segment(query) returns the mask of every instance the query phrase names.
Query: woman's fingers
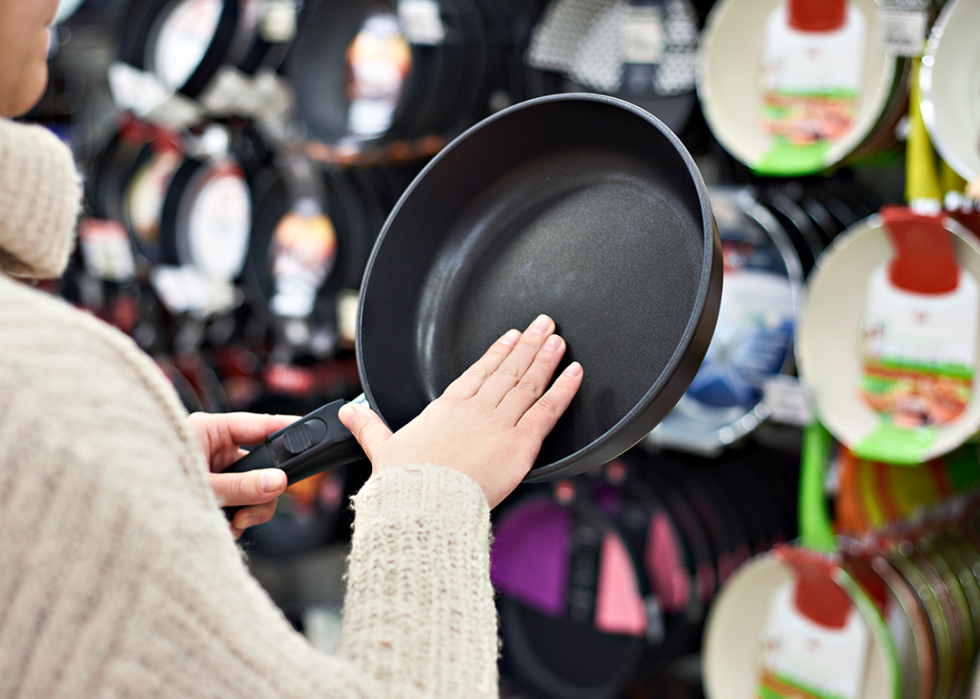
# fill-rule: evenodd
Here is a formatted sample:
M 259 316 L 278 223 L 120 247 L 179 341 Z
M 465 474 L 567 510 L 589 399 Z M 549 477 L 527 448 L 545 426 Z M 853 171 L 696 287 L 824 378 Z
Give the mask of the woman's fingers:
M 546 391 L 566 349 L 565 341 L 559 335 L 550 335 L 534 358 L 530 366 L 518 382 L 503 398 L 497 406 L 497 411 L 503 411 L 515 425 Z
M 231 527 L 236 540 L 247 528 L 268 522 L 273 516 L 276 509 L 278 498 L 269 502 L 258 505 L 247 507 L 240 510 L 236 513 L 232 521 Z
M 489 376 L 491 376 L 514 349 L 521 337 L 520 331 L 513 329 L 507 332 L 492 345 L 482 357 L 447 387 L 443 394 L 444 397 L 461 400 L 465 400 L 474 396 Z
M 541 314 L 522 335 L 513 350 L 479 389 L 479 398 L 494 406 L 498 405 L 523 377 L 548 339 L 554 333 L 555 325 L 551 318 Z
M 209 474 L 211 486 L 220 506 L 249 506 L 268 502 L 278 497 L 287 488 L 287 478 L 285 472 L 279 469 L 262 469 L 239 473 L 213 473 Z
M 529 430 L 536 440 L 541 441 L 548 435 L 567 408 L 581 385 L 583 378 L 583 371 L 581 365 L 577 362 L 572 362 L 555 381 L 553 385 L 525 412 L 518 422 L 518 427 Z
M 338 417 L 342 423 L 353 435 L 365 452 L 366 457 L 373 462 L 376 454 L 381 447 L 392 435 L 391 431 L 374 411 L 369 408 L 348 403 L 338 411 Z

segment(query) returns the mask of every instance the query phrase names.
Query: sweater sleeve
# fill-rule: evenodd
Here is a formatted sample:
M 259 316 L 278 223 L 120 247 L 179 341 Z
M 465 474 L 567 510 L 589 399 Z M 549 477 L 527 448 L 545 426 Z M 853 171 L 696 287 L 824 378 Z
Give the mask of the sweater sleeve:
M 358 495 L 342 639 L 337 655 L 319 653 L 293 628 L 250 574 L 208 487 L 203 459 L 174 396 L 152 363 L 121 335 L 59 303 L 0 279 L 0 532 L 0 696 L 61 698 L 118 697 L 178 699 L 253 697 L 277 698 L 496 697 L 496 620 L 488 574 L 489 514 L 477 483 L 455 472 L 430 465 L 400 466 L 370 480 Z
M 441 467 L 427 464 L 389 469 L 370 480 L 355 499 L 355 524 L 340 649 L 340 653 L 397 690 L 390 696 L 408 696 L 410 688 L 445 697 L 489 697 L 497 694 L 496 656 L 497 652 L 496 616 L 489 576 L 489 509 L 483 493 L 471 478 Z

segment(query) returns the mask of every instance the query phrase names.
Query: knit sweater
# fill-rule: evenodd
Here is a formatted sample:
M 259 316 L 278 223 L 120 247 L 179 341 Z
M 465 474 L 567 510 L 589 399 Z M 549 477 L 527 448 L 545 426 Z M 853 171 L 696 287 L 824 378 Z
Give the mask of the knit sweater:
M 372 477 L 354 499 L 355 517 L 341 640 L 336 655 L 321 654 L 297 634 L 249 572 L 209 486 L 204 457 L 174 391 L 154 364 L 128 338 L 102 322 L 18 281 L 14 276 L 55 277 L 66 267 L 80 194 L 70 152 L 43 129 L 0 121 L 0 422 L 0 697 L 271 698 L 496 697 L 496 619 L 488 573 L 489 510 L 478 484 L 462 474 L 429 464 L 396 466 Z

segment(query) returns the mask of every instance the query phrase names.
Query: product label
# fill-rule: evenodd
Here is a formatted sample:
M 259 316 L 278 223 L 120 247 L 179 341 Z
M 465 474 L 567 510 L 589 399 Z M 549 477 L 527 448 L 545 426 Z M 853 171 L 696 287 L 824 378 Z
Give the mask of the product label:
M 895 463 L 917 463 L 935 439 L 934 426 L 952 422 L 963 414 L 972 398 L 977 349 L 976 345 L 980 292 L 976 280 L 965 270 L 960 269 L 957 289 L 946 294 L 919 294 L 895 287 L 888 278 L 888 262 L 876 267 L 869 278 L 862 329 L 861 353 L 862 369 L 858 391 L 862 400 L 883 417 L 877 430 L 855 447 L 855 452 L 864 458 Z
M 251 201 L 248 187 L 243 175 L 237 168 L 222 168 L 207 180 L 193 201 L 188 219 L 188 242 L 191 259 L 208 277 L 232 281 L 241 273 L 247 252 L 251 225 Z
M 818 32 L 800 31 L 790 28 L 785 2 L 772 12 L 766 23 L 766 36 L 762 64 L 762 80 L 759 118 L 762 129 L 773 138 L 771 148 L 754 167 L 761 172 L 772 174 L 802 174 L 819 170 L 832 146 L 845 138 L 853 129 L 857 103 L 860 94 L 866 32 L 866 21 L 860 10 L 848 3 L 845 24 L 836 30 Z
M 759 683 L 756 696 L 760 699 L 859 699 L 862 693 L 871 633 L 861 614 L 852 607 L 843 628 L 839 629 L 823 626 L 803 616 L 794 604 L 795 582 L 791 581 L 776 590 L 771 599 L 759 641 Z
M 345 52 L 346 73 L 348 77 L 346 92 L 349 103 L 348 130 L 357 137 L 366 138 L 383 134 L 390 126 L 412 67 L 411 47 L 402 31 L 394 15 L 375 15 L 367 20 Z
M 784 363 L 792 341 L 794 322 L 794 290 L 787 276 L 769 271 L 776 261 L 770 250 L 745 240 L 731 239 L 722 242 L 725 265 L 724 287 L 716 330 L 702 366 L 686 394 L 705 405 L 720 408 L 738 406 L 749 408 L 760 401 L 766 379 L 780 371 Z
M 124 282 L 133 279 L 135 275 L 135 263 L 132 247 L 126 227 L 119 221 L 88 218 L 82 218 L 79 223 L 79 243 L 87 271 L 95 278 L 107 281 Z
M 157 35 L 154 50 L 154 71 L 169 90 L 178 90 L 185 84 L 200 64 L 212 42 L 223 10 L 222 0 L 182 0 L 166 16 Z
M 272 275 L 275 281 L 275 295 L 270 303 L 273 312 L 283 317 L 305 318 L 313 311 L 318 291 L 332 268 L 335 260 L 337 249 L 337 240 L 334 226 L 328 217 L 317 211 L 304 212 L 302 207 L 298 207 L 280 221 L 274 233 L 270 254 L 272 262 Z

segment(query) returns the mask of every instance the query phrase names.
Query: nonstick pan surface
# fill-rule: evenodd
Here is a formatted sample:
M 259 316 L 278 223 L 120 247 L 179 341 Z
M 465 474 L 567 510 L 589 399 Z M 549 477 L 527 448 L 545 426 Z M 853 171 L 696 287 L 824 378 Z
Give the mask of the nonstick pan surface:
M 585 94 L 550 96 L 518 104 L 481 122 L 450 144 L 425 167 L 396 205 L 374 249 L 363 281 L 357 333 L 358 363 L 367 399 L 393 430 L 415 417 L 509 328 L 529 323 L 539 313 L 550 314 L 568 345 L 565 361 L 579 360 L 585 368 L 585 381 L 569 408 L 545 442 L 529 481 L 577 474 L 603 464 L 639 442 L 675 404 L 695 374 L 707 349 L 717 316 L 721 286 L 720 246 L 703 182 L 691 158 L 675 135 L 645 111 L 615 98 Z

